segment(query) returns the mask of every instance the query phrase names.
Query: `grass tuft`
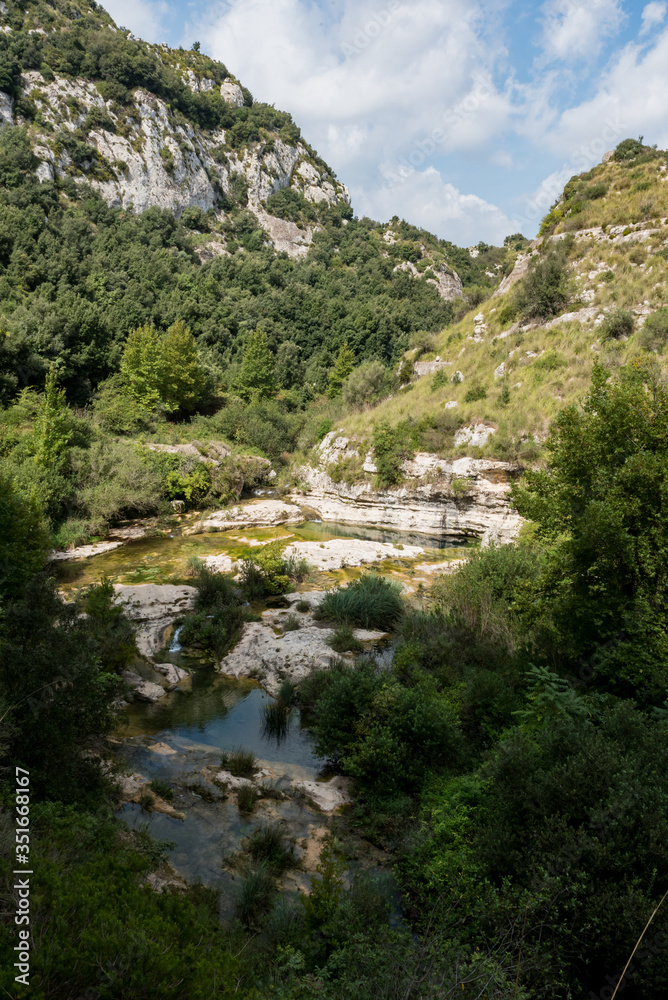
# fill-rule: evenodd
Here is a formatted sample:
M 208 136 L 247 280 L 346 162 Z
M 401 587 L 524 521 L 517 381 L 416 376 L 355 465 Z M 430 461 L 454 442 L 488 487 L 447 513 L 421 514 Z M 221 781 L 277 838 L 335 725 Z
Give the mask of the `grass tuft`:
M 238 889 L 235 908 L 238 919 L 247 927 L 257 925 L 270 910 L 277 890 L 276 882 L 269 865 L 265 863 L 259 863 L 256 868 L 250 871 L 242 881 Z
M 343 625 L 335 630 L 328 643 L 334 651 L 340 654 L 347 652 L 360 653 L 363 649 L 363 644 L 355 637 L 353 629 L 348 625 Z
M 253 752 L 240 747 L 237 750 L 229 752 L 223 752 L 221 759 L 221 767 L 237 777 L 242 777 L 251 778 L 257 769 L 257 760 Z

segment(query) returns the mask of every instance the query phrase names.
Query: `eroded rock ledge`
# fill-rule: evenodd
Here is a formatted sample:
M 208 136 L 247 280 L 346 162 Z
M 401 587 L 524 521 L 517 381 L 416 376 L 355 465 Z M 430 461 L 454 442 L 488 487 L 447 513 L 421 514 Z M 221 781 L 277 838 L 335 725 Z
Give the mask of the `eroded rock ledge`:
M 301 467 L 300 474 L 302 489 L 293 492 L 292 501 L 310 506 L 325 521 L 383 527 L 459 540 L 469 537 L 479 537 L 483 545 L 508 543 L 516 538 L 523 519 L 510 506 L 508 495 L 510 483 L 519 470 L 511 463 L 482 459 L 464 458 L 448 460 L 426 453 L 419 453 L 403 464 L 404 484 L 391 489 L 377 491 L 368 479 L 350 484 L 334 481 L 329 474 L 328 466 L 357 453 L 356 442 L 331 432 L 323 440 L 316 454 L 317 463 Z M 367 458 L 364 469 L 374 469 Z

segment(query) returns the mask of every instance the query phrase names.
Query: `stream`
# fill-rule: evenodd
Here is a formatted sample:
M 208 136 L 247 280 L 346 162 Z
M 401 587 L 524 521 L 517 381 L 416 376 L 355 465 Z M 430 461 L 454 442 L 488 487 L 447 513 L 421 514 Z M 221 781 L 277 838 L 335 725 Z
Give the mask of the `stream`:
M 274 700 L 251 680 L 235 681 L 218 674 L 213 663 L 189 658 L 180 647 L 177 630 L 159 659 L 186 668 L 191 675 L 157 703 L 134 702 L 124 709 L 124 723 L 113 742 L 124 769 L 147 780 L 167 782 L 173 791 L 171 814 L 142 807 L 137 801 L 125 801 L 116 813 L 130 828 L 146 828 L 157 841 L 169 842 L 166 852 L 173 871 L 187 882 L 199 882 L 221 889 L 222 915 L 230 915 L 234 897 L 234 884 L 241 878 L 234 859 L 243 848 L 243 839 L 263 824 L 280 822 L 295 845 L 303 864 L 283 878 L 284 891 L 307 890 L 325 837 L 330 830 L 346 838 L 351 873 L 358 867 L 383 869 L 387 862 L 382 853 L 346 830 L 345 817 L 321 812 L 292 783 L 296 780 L 318 781 L 325 762 L 314 755 L 312 738 L 301 726 L 299 709 L 292 710 L 287 731 L 279 740 L 265 732 L 263 709 Z M 463 549 L 429 536 L 316 521 L 187 536 L 173 519 L 151 535 L 125 542 L 121 547 L 88 558 L 56 563 L 53 567 L 64 593 L 106 578 L 125 584 L 188 582 L 187 563 L 194 556 L 227 554 L 238 560 L 250 554 L 254 545 L 278 539 L 318 542 L 344 538 L 396 544 L 399 557 L 376 564 L 379 572 L 412 584 L 414 563 L 434 563 L 461 555 Z M 250 812 L 241 812 L 235 792 L 211 781 L 221 766 L 221 754 L 242 748 L 253 752 L 263 773 L 261 795 Z M 364 567 L 314 573 L 301 590 L 328 587 L 356 578 Z M 400 559 L 402 545 L 421 545 L 424 551 L 417 560 Z

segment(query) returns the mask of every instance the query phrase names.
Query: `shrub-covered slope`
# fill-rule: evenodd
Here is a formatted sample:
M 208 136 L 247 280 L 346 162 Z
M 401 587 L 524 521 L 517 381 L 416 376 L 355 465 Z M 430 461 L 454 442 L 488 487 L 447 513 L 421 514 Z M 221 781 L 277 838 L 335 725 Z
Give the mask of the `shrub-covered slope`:
M 371 410 L 360 405 L 343 423 L 347 432 L 371 441 L 371 425 L 380 421 L 409 429 L 420 422 L 444 428 L 437 450 L 446 455 L 456 453 L 456 429 L 483 424 L 494 431 L 478 450 L 465 442 L 466 453 L 513 459 L 538 457 L 550 422 L 565 405 L 583 396 L 596 358 L 613 369 L 636 359 L 661 366 L 668 337 L 668 187 L 666 183 L 668 154 L 628 140 L 605 163 L 570 181 L 558 203 L 545 220 L 540 237 L 524 252 L 519 252 L 515 269 L 485 301 L 433 338 L 416 338 L 417 346 L 406 353 L 401 371 L 406 387 Z

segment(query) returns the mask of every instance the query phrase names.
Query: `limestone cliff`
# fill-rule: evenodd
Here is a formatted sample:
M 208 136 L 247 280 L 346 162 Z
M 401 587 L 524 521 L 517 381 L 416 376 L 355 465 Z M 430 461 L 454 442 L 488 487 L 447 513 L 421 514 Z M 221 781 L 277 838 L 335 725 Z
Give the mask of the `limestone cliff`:
M 348 190 L 302 138 L 288 116 L 256 104 L 248 91 L 220 64 L 195 53 L 142 43 L 126 30 L 117 28 L 103 10 L 93 3 L 94 16 L 85 4 L 64 4 L 57 0 L 52 4 L 0 5 L 0 31 L 24 53 L 16 57 L 19 70 L 11 86 L 0 92 L 0 125 L 15 123 L 28 129 L 38 161 L 37 174 L 42 181 L 69 178 L 97 189 L 110 206 L 141 211 L 153 206 L 170 209 L 179 215 L 190 206 L 222 215 L 232 207 L 246 206 L 259 216 L 277 249 L 298 257 L 310 243 L 313 233 L 271 216 L 265 209 L 267 197 L 289 188 L 314 205 L 349 204 Z M 44 59 L 69 67 L 63 34 L 73 34 L 72 44 L 81 47 L 90 36 L 98 48 L 113 34 L 113 57 L 141 63 L 144 78 L 157 80 L 154 87 L 129 85 L 124 92 L 117 83 L 131 70 L 106 69 L 111 57 L 105 54 L 86 75 L 55 70 Z M 179 96 L 178 87 L 196 94 L 198 115 L 188 115 L 188 101 Z M 225 121 L 226 127 L 202 125 L 209 104 L 211 121 Z M 37 56 L 25 55 L 25 44 L 39 46 Z M 171 89 L 159 77 L 163 68 Z M 40 68 L 24 69 L 31 61 Z
M 377 491 L 369 474 L 352 482 L 334 481 L 330 470 L 342 459 L 359 457 L 357 442 L 333 431 L 326 436 L 317 450 L 313 462 L 300 470 L 301 487 L 292 497 L 317 511 L 323 520 L 375 526 L 422 533 L 456 541 L 468 538 L 480 538 L 483 545 L 508 543 L 517 536 L 522 520 L 510 505 L 508 495 L 510 483 L 519 470 L 511 463 L 465 457 L 449 461 L 428 453 L 419 453 L 403 464 L 404 481 L 396 487 Z M 368 455 L 362 470 L 375 471 Z

